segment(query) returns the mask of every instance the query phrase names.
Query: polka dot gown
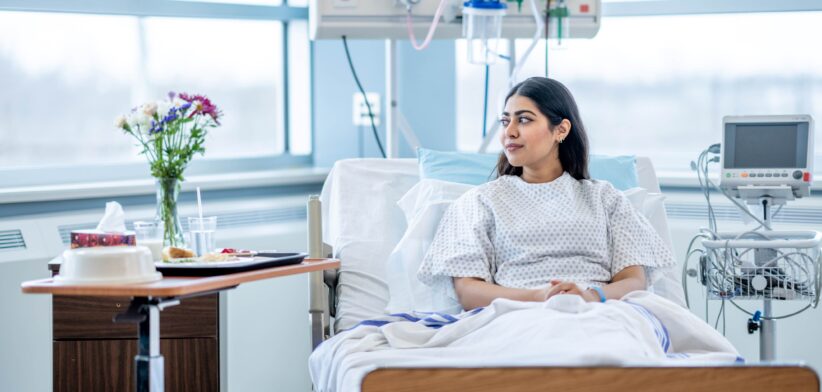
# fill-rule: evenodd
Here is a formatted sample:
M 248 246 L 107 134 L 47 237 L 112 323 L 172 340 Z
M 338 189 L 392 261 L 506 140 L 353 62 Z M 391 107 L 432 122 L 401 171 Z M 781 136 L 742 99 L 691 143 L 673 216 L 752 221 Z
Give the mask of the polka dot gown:
M 629 266 L 642 265 L 650 277 L 651 269 L 673 265 L 675 261 L 672 254 L 647 220 L 633 208 L 628 199 L 608 182 L 575 179 L 567 172 L 550 183 L 530 184 L 516 176 L 504 176 L 469 191 L 453 203 L 443 216 L 436 235 L 418 271 L 418 279 L 456 299 L 451 277 L 474 277 L 506 287 L 519 288 L 534 288 L 546 285 L 553 279 L 572 281 L 583 287 L 607 284 L 616 273 Z

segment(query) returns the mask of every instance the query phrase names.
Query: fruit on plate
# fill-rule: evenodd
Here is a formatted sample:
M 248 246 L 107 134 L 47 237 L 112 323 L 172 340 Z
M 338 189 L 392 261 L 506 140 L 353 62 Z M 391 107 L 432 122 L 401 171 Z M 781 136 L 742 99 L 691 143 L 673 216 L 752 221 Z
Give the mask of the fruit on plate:
M 236 256 L 240 257 L 245 256 L 254 256 L 257 252 L 249 250 L 233 248 L 223 248 L 218 250 L 218 253 Z

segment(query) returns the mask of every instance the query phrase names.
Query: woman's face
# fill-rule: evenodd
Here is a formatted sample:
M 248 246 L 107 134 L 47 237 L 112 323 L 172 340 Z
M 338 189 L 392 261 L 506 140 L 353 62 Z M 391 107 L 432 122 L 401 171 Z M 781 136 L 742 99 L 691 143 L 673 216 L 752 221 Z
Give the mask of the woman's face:
M 552 132 L 548 118 L 541 113 L 531 99 L 514 94 L 507 102 L 500 120 L 503 130 L 500 139 L 504 152 L 510 164 L 514 166 L 535 169 L 548 166 L 553 159 L 558 160 L 558 132 Z

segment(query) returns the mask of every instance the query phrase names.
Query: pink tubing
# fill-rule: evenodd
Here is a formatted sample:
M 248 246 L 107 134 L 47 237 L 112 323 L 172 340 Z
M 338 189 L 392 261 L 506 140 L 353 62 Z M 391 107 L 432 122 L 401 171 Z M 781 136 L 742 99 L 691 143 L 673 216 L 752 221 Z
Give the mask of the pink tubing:
M 411 19 L 411 8 L 408 9 L 406 20 L 407 28 L 410 40 L 412 45 L 415 49 L 419 51 L 425 49 L 430 43 L 433 37 L 435 31 L 440 19 L 446 0 L 441 0 L 439 5 L 435 13 L 434 19 L 429 29 L 425 40 L 422 44 L 418 44 L 413 30 Z

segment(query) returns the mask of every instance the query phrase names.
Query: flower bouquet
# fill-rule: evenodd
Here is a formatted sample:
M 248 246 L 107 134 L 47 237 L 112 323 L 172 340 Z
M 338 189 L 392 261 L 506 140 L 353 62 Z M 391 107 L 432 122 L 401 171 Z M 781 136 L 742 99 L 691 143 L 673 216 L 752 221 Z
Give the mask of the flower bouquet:
M 151 168 L 151 173 L 157 182 L 157 211 L 155 219 L 164 226 L 164 245 L 182 247 L 185 243 L 177 210 L 177 199 L 186 166 L 196 153 L 203 154 L 205 150 L 204 144 L 207 130 L 220 125 L 221 111 L 205 96 L 171 92 L 165 100 L 146 103 L 131 110 L 130 114 L 117 117 L 115 126 L 135 138 L 142 149 L 140 153 L 146 156 Z

